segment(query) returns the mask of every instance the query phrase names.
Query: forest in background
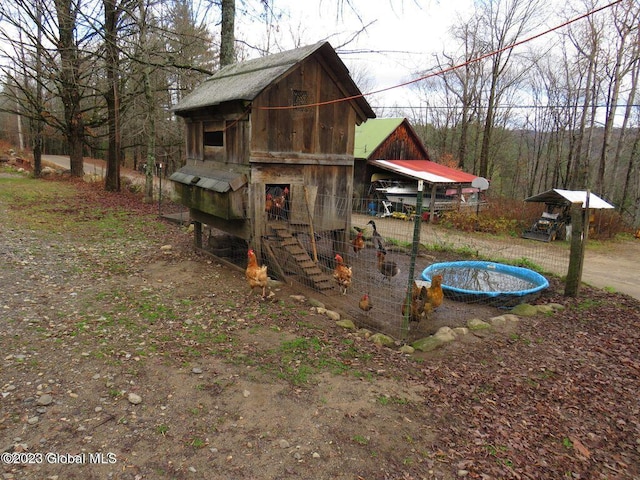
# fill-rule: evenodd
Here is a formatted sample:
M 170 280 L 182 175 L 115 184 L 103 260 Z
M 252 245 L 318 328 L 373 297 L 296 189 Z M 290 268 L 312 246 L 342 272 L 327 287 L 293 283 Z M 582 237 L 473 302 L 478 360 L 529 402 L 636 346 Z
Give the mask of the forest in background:
M 640 3 L 632 0 L 605 2 L 578 0 L 563 3 L 556 27 L 544 32 L 542 16 L 549 4 L 540 0 L 486 0 L 475 2 L 475 10 L 466 12 L 450 32 L 447 50 L 424 60 L 424 68 L 415 72 L 414 101 L 410 106 L 372 105 L 378 117 L 400 116 L 408 118 L 435 160 L 490 179 L 492 196 L 520 199 L 551 188 L 590 189 L 614 204 L 630 226 L 640 224 L 640 107 L 638 100 Z M 72 174 L 81 174 L 83 157 L 105 158 L 109 166 L 105 182 L 108 190 L 120 189 L 119 166 L 134 167 L 162 163 L 168 175 L 184 162 L 184 130 L 181 120 L 171 114 L 171 107 L 224 64 L 278 51 L 276 42 L 250 46 L 234 28 L 235 15 L 253 15 L 265 24 L 265 32 L 278 32 L 277 0 L 221 0 L 208 3 L 206 14 L 189 1 L 115 0 L 80 2 L 70 0 L 17 0 L 0 4 L 0 138 L 38 157 L 41 153 L 70 155 Z M 371 82 L 365 72 L 351 71 L 364 94 Z M 338 1 L 326 14 L 334 16 L 339 9 L 355 8 L 350 1 Z M 333 45 L 349 67 L 348 45 Z M 294 38 L 296 45 L 311 44 L 320 38 Z M 546 43 L 528 42 L 542 32 Z

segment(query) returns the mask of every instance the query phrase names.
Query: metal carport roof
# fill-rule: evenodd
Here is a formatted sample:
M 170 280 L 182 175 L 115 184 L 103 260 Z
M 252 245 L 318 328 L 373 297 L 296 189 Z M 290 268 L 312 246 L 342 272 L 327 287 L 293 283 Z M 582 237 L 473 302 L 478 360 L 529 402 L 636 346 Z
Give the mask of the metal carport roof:
M 554 204 L 561 204 L 582 202 L 584 208 L 586 207 L 587 191 L 581 190 L 574 190 L 553 189 L 546 191 L 525 199 L 526 202 L 540 202 Z M 611 209 L 615 207 L 593 193 L 589 192 L 589 209 Z
M 423 180 L 432 184 L 470 184 L 477 176 L 427 160 L 369 160 L 368 163 L 379 168 L 418 180 Z

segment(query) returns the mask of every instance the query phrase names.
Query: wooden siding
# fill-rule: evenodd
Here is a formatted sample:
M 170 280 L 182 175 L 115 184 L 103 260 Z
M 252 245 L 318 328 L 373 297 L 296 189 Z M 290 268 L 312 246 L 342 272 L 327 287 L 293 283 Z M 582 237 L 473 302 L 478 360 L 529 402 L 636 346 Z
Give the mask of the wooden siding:
M 246 109 L 241 102 L 218 106 L 213 111 L 199 111 L 185 117 L 186 139 L 186 159 L 188 164 L 196 162 L 209 161 L 224 162 L 232 164 L 249 164 L 250 132 L 249 116 Z M 224 130 L 224 150 L 218 153 L 205 156 L 204 131 L 214 131 L 219 129 Z
M 424 148 L 419 139 L 418 140 L 403 122 L 384 142 L 382 142 L 369 158 L 373 160 L 377 159 L 392 160 L 405 160 L 409 159 L 420 160 L 429 160 Z
M 202 161 L 204 157 L 203 148 L 203 122 L 200 120 L 185 119 L 187 132 L 186 137 L 186 157 L 188 164 L 191 161 Z
M 307 185 L 317 186 L 317 195 L 314 207 L 315 229 L 319 231 L 348 229 L 352 202 L 351 196 L 353 179 L 353 166 L 325 166 L 321 168 L 307 168 L 305 172 L 305 180 Z
M 225 141 L 226 155 L 226 162 L 230 164 L 240 164 L 249 165 L 250 139 L 250 128 L 249 121 L 245 120 L 238 120 L 226 121 Z
M 257 236 L 264 236 L 267 232 L 267 216 L 265 210 L 265 193 L 267 185 L 287 185 L 290 191 L 289 204 L 289 223 L 293 230 L 308 231 L 309 219 L 307 200 L 313 203 L 311 207 L 314 231 L 339 230 L 348 230 L 351 207 L 351 198 L 349 193 L 352 187 L 352 165 L 306 165 L 284 164 L 266 165 L 253 165 L 250 189 L 250 206 L 255 207 L 255 215 L 251 216 Z M 304 186 L 313 186 L 314 195 L 305 197 Z
M 221 132 L 223 136 L 223 144 L 219 146 L 204 145 L 205 137 L 203 140 L 202 150 L 203 154 L 202 157 L 204 161 L 211 161 L 224 162 L 226 157 L 226 139 L 224 139 L 225 122 L 221 121 L 206 121 L 202 123 L 202 133 L 203 137 L 208 133 Z
M 350 102 L 340 102 L 333 104 L 292 109 L 268 110 L 263 107 L 284 106 L 292 106 L 297 102 L 312 104 L 342 97 L 343 93 L 333 80 L 313 57 L 303 62 L 300 67 L 278 82 L 270 86 L 253 102 L 252 117 L 252 151 L 265 152 L 289 152 L 333 154 L 344 154 L 353 150 L 353 137 L 355 130 L 356 114 Z

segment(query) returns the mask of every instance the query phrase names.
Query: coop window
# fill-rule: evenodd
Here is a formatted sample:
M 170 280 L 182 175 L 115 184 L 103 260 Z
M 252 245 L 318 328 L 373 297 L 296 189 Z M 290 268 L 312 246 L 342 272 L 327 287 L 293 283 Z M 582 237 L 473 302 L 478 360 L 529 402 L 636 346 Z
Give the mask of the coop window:
M 220 121 L 216 121 L 214 122 L 205 122 L 203 125 L 203 161 L 225 161 L 225 141 L 224 122 Z
M 293 98 L 292 100 L 293 106 L 298 106 L 307 105 L 309 102 L 308 96 L 308 92 L 305 90 L 295 90 L 294 88 L 293 93 Z
M 204 132 L 204 146 L 220 147 L 224 147 L 224 138 L 223 131 L 212 131 L 208 132 Z

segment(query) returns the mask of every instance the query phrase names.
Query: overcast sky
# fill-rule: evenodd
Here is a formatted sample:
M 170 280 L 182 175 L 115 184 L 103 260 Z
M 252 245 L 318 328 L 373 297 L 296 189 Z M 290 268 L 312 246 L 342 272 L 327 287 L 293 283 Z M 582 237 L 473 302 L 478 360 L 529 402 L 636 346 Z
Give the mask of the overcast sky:
M 278 32 L 270 38 L 272 52 L 293 48 L 298 44 L 305 45 L 326 39 L 338 50 L 343 61 L 357 78 L 355 71 L 366 72 L 374 91 L 403 83 L 413 78 L 415 71 L 428 68 L 433 65 L 432 53 L 442 51 L 448 30 L 456 18 L 456 12 L 468 12 L 473 0 L 351 0 L 352 10 L 345 0 L 342 10 L 338 11 L 338 0 L 274 0 L 275 8 L 281 10 L 284 15 L 278 24 Z M 265 27 L 259 21 L 249 22 L 239 15 L 235 36 L 253 44 L 265 45 Z M 406 104 L 403 99 L 409 93 L 406 87 L 368 98 L 380 105 L 391 106 L 395 103 Z M 366 29 L 350 42 L 354 34 L 366 27 Z
M 263 11 L 260 0 L 245 0 L 237 3 L 242 11 L 237 13 L 236 38 L 254 46 L 269 47 L 269 52 L 273 53 L 324 40 L 329 40 L 358 82 L 364 71 L 369 80 L 366 84 L 358 83 L 364 93 L 390 88 L 416 79 L 416 72 L 434 71 L 437 64 L 435 54 L 442 55 L 443 51 L 458 57 L 458 42 L 451 41 L 451 26 L 465 22 L 473 15 L 473 5 L 478 0 L 272 0 L 275 11 L 282 14 L 277 26 L 277 32 L 266 28 L 264 18 L 258 19 L 255 14 Z M 533 29 L 526 36 L 541 33 L 587 12 L 586 0 L 543 0 L 543 8 L 537 11 L 543 18 L 539 26 L 528 25 Z M 415 90 L 410 86 L 404 86 L 366 97 L 374 107 L 406 107 L 415 104 Z M 524 52 L 530 48 L 541 49 L 558 40 L 557 33 L 550 33 L 526 45 L 517 46 L 516 51 Z M 612 0 L 594 0 L 593 4 L 604 6 Z M 252 58 L 260 54 L 254 50 L 247 50 Z M 267 40 L 266 31 L 271 32 Z M 358 36 L 354 34 L 364 29 Z

